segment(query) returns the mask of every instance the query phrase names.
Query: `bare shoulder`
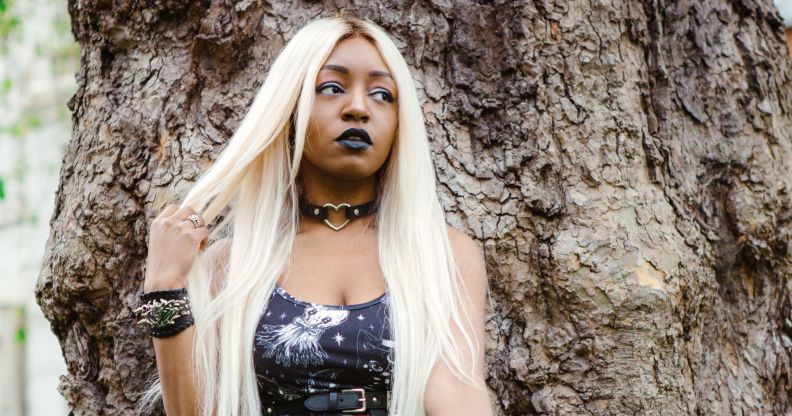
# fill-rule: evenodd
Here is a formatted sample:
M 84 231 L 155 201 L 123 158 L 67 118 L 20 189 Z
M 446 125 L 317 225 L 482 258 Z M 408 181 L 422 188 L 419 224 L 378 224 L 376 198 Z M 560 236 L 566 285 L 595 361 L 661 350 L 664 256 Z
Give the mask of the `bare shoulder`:
M 449 239 L 457 266 L 464 281 L 466 286 L 486 291 L 487 280 L 486 267 L 483 252 L 478 243 L 466 233 L 449 226 L 447 228 Z
M 470 327 L 463 321 L 462 325 L 475 336 L 475 355 L 467 354 L 469 341 L 462 337 L 459 327 L 452 325 L 452 331 L 462 352 L 463 368 L 475 362 L 474 384 L 469 384 L 458 377 L 444 360 L 439 360 L 431 372 L 424 395 L 426 415 L 493 415 L 492 408 L 486 389 L 485 375 L 486 371 L 485 354 L 485 310 L 487 291 L 487 279 L 483 252 L 476 241 L 465 233 L 448 226 L 448 235 L 459 274 L 469 296 L 463 296 L 463 304 L 470 317 Z
M 448 225 L 448 239 L 451 244 L 451 249 L 454 254 L 454 258 L 464 289 L 468 294 L 470 303 L 466 306 L 471 310 L 477 311 L 478 314 L 483 316 L 486 302 L 487 294 L 489 290 L 489 280 L 487 276 L 487 268 L 483 252 L 476 241 L 467 234 Z

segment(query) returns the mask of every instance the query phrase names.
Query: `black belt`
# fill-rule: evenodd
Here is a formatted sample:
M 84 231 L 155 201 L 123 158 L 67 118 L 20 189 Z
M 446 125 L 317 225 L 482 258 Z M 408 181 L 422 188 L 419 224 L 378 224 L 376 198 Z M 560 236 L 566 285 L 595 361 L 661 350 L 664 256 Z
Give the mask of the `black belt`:
M 366 391 L 361 388 L 352 388 L 339 391 L 313 395 L 300 399 L 263 404 L 264 416 L 275 416 L 301 414 L 309 414 L 313 412 L 337 412 L 338 414 L 382 416 L 388 416 L 387 410 L 389 399 L 389 392 L 383 391 Z

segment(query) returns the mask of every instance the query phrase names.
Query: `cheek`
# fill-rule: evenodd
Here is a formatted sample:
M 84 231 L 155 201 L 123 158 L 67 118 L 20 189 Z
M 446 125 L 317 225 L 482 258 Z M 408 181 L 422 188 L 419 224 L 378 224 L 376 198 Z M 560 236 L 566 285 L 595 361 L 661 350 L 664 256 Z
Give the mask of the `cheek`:
M 330 125 L 329 113 L 328 115 L 329 110 L 326 105 L 315 105 L 310 118 L 309 117 L 306 133 L 306 141 L 313 139 L 320 140 L 327 135 L 326 126 Z
M 309 156 L 320 151 L 323 142 L 329 133 L 321 127 L 328 123 L 323 123 L 321 119 L 314 117 L 312 117 L 307 125 L 303 152 Z
M 389 125 L 388 130 L 388 137 L 390 140 L 388 148 L 389 149 L 391 148 L 393 144 L 397 139 L 397 134 L 398 120 L 394 117 Z
M 318 115 L 314 114 L 308 121 L 306 128 L 306 136 L 305 138 L 306 142 L 314 141 L 320 137 L 322 133 L 321 131 L 321 127 L 323 124 L 321 119 Z

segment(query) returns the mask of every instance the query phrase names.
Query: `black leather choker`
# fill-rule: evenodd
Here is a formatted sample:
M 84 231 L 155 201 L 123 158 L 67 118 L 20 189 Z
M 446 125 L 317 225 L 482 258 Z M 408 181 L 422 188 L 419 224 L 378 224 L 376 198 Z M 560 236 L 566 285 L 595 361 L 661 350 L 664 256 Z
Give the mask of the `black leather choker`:
M 335 205 L 329 203 L 319 206 L 310 204 L 306 199 L 299 198 L 299 210 L 303 215 L 323 220 L 326 225 L 336 231 L 338 231 L 345 227 L 351 220 L 367 215 L 374 212 L 374 200 L 361 204 L 353 206 L 347 203 L 343 203 Z M 343 208 L 347 219 L 339 226 L 335 226 L 328 220 L 329 210 L 332 209 L 336 212 Z

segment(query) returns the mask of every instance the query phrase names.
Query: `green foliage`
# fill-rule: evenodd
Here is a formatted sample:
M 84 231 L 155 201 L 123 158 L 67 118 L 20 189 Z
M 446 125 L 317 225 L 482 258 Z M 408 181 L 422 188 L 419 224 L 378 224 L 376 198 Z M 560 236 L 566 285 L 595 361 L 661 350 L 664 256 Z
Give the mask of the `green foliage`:
M 14 65 L 18 49 L 24 47 L 33 48 L 35 63 L 50 66 L 51 73 L 59 80 L 74 74 L 79 65 L 80 49 L 71 32 L 71 22 L 64 0 L 45 0 L 37 5 L 55 10 L 54 15 L 27 8 L 23 0 L 0 0 L 0 65 Z M 3 140 L 14 140 L 13 148 L 26 149 L 25 142 L 30 134 L 55 121 L 68 121 L 71 114 L 65 104 L 73 92 L 54 88 L 53 96 L 40 100 L 28 100 L 25 96 L 31 82 L 27 73 L 22 68 L 10 68 L 6 75 L 0 77 L 0 108 L 7 115 L 0 124 L 0 135 Z M 0 205 L 8 199 L 17 198 L 16 185 L 26 184 L 25 179 L 32 169 L 45 169 L 39 166 L 31 167 L 24 151 L 19 150 L 19 154 L 12 156 L 12 162 L 0 169 Z M 14 219 L 8 223 L 13 225 L 27 223 L 35 225 L 43 221 L 34 210 L 25 210 L 16 214 Z M 44 26 L 41 30 L 27 31 L 30 24 Z M 60 165 L 46 168 L 55 175 Z M 57 81 L 58 87 L 64 82 Z M 6 194 L 6 186 L 11 194 Z M 23 99 L 17 98 L 20 92 Z
M 13 1 L 7 0 L 0 0 L 0 40 L 6 40 L 15 28 L 19 26 L 20 22 L 18 18 L 12 14 L 13 9 Z
M 0 132 L 4 132 L 8 133 L 14 137 L 20 139 L 30 130 L 42 126 L 43 122 L 40 115 L 34 113 L 27 114 L 16 122 L 7 127 L 0 127 Z
M 15 338 L 17 342 L 22 343 L 26 341 L 26 328 L 23 326 L 17 330 Z M 16 311 L 20 318 L 20 321 L 24 323 L 25 321 L 25 306 L 19 306 Z

